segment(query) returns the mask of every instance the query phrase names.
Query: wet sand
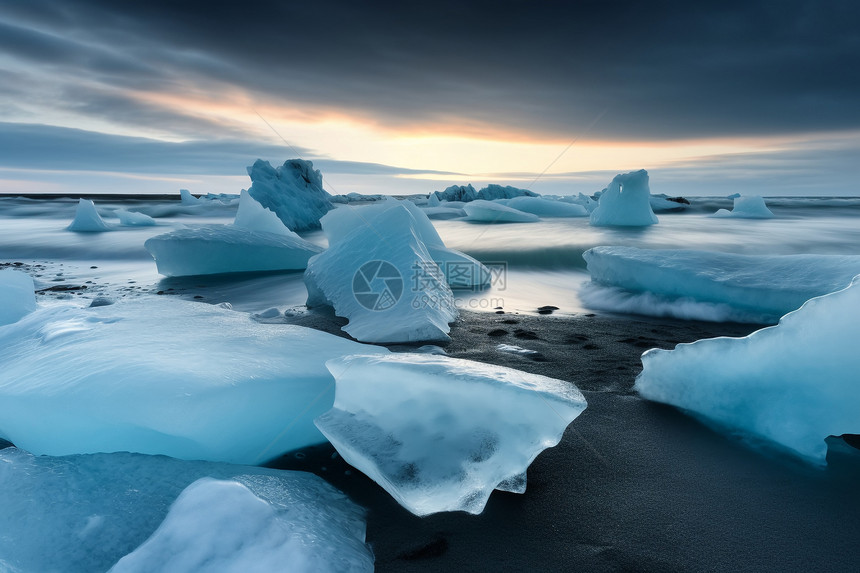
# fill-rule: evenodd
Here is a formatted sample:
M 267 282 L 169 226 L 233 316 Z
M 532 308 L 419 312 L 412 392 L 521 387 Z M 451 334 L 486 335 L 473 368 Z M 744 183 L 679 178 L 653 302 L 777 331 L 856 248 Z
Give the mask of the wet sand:
M 274 467 L 304 470 L 319 474 L 368 509 L 368 541 L 375 551 L 377 571 L 860 571 L 860 498 L 857 494 L 860 452 L 833 438 L 827 468 L 815 469 L 775 452 L 760 452 L 717 432 L 673 408 L 640 400 L 632 390 L 643 350 L 720 335 L 740 336 L 759 328 L 751 325 L 719 324 L 600 315 L 548 316 L 462 313 L 445 350 L 453 356 L 509 366 L 570 381 L 584 392 L 589 408 L 568 427 L 561 444 L 542 453 L 528 470 L 528 489 L 524 495 L 494 492 L 484 512 L 478 517 L 455 511 L 417 519 L 374 483 L 349 466 L 327 445 L 289 454 L 269 464 Z M 293 321 L 335 332 L 341 323 L 332 317 L 312 313 Z M 497 344 L 512 344 L 539 352 L 529 356 L 498 352 Z

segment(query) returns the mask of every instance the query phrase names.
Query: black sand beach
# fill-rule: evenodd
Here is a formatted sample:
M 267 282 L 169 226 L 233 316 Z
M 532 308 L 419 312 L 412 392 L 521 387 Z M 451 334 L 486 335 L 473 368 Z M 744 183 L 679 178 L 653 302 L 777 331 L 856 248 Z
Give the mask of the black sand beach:
M 631 391 L 643 351 L 653 347 L 672 348 L 676 343 L 723 335 L 740 336 L 759 328 L 755 326 L 596 315 L 548 316 L 462 313 L 446 348 L 448 355 L 505 365 L 570 381 L 583 391 L 589 408 L 570 425 L 561 443 L 540 455 L 528 470 L 528 491 L 523 495 L 494 492 L 481 516 L 450 512 L 419 519 L 403 509 L 378 486 L 342 461 L 330 446 L 321 446 L 276 459 L 270 466 L 317 472 L 368 509 L 368 540 L 375 552 L 377 571 L 860 571 L 860 498 L 857 494 L 860 452 L 833 438 L 827 468 L 813 468 L 775 452 L 760 452 L 715 431 L 675 409 L 641 400 Z M 311 313 L 295 321 L 336 331 L 337 322 Z M 530 358 L 495 350 L 498 343 L 513 344 L 540 352 Z

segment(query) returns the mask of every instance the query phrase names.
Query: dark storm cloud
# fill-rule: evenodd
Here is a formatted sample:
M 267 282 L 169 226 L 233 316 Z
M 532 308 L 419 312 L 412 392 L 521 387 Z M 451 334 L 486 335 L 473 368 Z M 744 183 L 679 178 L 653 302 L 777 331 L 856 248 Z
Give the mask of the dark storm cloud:
M 179 78 L 205 86 L 207 82 L 238 85 L 262 100 L 341 108 L 390 127 L 407 127 L 436 122 L 462 123 L 465 131 L 480 126 L 569 137 L 579 133 L 605 111 L 590 134 L 593 138 L 642 139 L 752 135 L 860 128 L 860 39 L 857 1 L 585 2 L 534 2 L 503 0 L 489 2 L 375 3 L 371 6 L 348 0 L 228 3 L 159 1 L 135 2 L 42 0 L 9 3 L 0 42 L 7 53 L 40 65 L 68 66 L 69 72 L 115 85 L 167 89 Z

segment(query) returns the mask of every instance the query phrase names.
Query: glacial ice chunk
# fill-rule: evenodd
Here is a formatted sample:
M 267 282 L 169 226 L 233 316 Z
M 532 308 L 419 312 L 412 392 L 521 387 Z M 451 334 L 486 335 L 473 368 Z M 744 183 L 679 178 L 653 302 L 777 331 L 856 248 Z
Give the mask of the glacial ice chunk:
M 617 175 L 600 196 L 598 206 L 590 215 L 590 224 L 596 226 L 646 226 L 658 223 L 658 219 L 653 213 L 650 203 L 650 194 L 649 179 L 647 171 L 643 170 Z
M 710 216 L 715 217 L 759 219 L 766 219 L 773 218 L 774 214 L 768 209 L 764 200 L 761 196 L 737 196 L 733 198 L 733 207 L 732 212 L 722 208 Z
M 590 214 L 584 206 L 540 197 L 529 197 L 524 196 L 511 199 L 506 203 L 508 207 L 546 218 L 577 217 L 586 217 Z
M 16 322 L 23 317 L 36 309 L 36 305 L 33 279 L 26 273 L 15 270 L 0 270 L 0 326 Z
M 763 438 L 815 463 L 824 464 L 827 450 L 825 440 L 828 436 L 860 433 L 860 387 L 857 376 L 860 371 L 860 355 L 857 351 L 857 341 L 860 337 L 860 276 L 845 289 L 808 301 L 799 309 L 784 316 L 777 326 L 769 327 L 742 338 L 716 338 L 681 344 L 671 351 L 655 349 L 647 351 L 642 358 L 644 369 L 635 382 L 635 388 L 643 397 L 694 412 L 727 428 L 758 438 Z
M 111 569 L 111 573 L 147 573 L 153 571 L 168 573 L 205 572 L 218 573 L 269 573 L 275 571 L 307 572 L 324 571 L 373 571 L 373 561 L 369 550 L 356 538 L 342 540 L 327 530 L 337 526 L 321 519 L 320 513 L 328 513 L 325 518 L 331 518 L 332 511 L 321 508 L 319 502 L 312 498 L 296 504 L 298 495 L 289 494 L 270 499 L 260 498 L 241 482 L 202 478 L 186 488 L 173 503 L 164 521 L 148 540 L 133 552 L 125 556 Z M 347 536 L 350 532 L 336 532 Z
M 447 248 L 432 223 L 423 210 L 409 201 L 400 201 L 390 198 L 385 201 L 371 205 L 359 207 L 339 208 L 328 213 L 321 221 L 322 227 L 331 246 L 343 241 L 351 232 L 360 227 L 365 227 L 375 231 L 380 237 L 386 233 L 385 224 L 375 222 L 379 215 L 389 210 L 401 207 L 406 209 L 417 238 L 425 245 L 431 257 L 445 276 L 447 283 L 453 288 L 479 288 L 489 285 L 491 278 L 490 270 L 475 259 L 459 251 Z
M 322 248 L 309 242 L 294 234 L 277 234 L 269 232 L 251 231 L 237 226 L 212 224 L 191 226 L 153 237 L 144 242 L 144 246 L 155 260 L 159 274 L 171 277 L 258 271 L 301 270 L 305 268 L 310 257 L 322 251 Z
M 195 196 L 187 189 L 180 189 L 180 198 L 181 204 L 186 206 L 202 204 L 203 200 Z
M 333 235 L 327 250 L 311 258 L 304 276 L 309 295 L 307 305 L 312 306 L 324 304 L 333 306 L 336 314 L 350 320 L 342 329 L 358 340 L 366 342 L 403 342 L 448 340 L 449 322 L 456 320 L 457 312 L 451 290 L 422 240 L 414 218 L 406 206 L 398 204 L 382 211 L 364 224 L 354 226 L 345 236 Z M 333 221 L 342 219 L 333 213 Z M 358 212 L 375 207 L 361 207 Z
M 673 301 L 724 304 L 738 311 L 732 318 L 751 322 L 775 322 L 782 315 L 798 308 L 808 299 L 844 288 L 860 270 L 860 255 L 748 255 L 691 250 L 650 250 L 631 247 L 603 246 L 588 250 L 583 254 L 594 284 L 603 287 L 616 287 L 631 293 L 648 293 Z M 612 309 L 601 305 L 602 294 L 599 290 L 587 296 L 586 303 L 595 308 Z
M 364 511 L 317 476 L 307 473 L 225 464 L 177 460 L 171 457 L 124 453 L 63 456 L 36 456 L 15 448 L 0 449 L 0 569 L 17 573 L 41 573 L 52 571 L 79 573 L 106 571 L 128 554 L 113 571 L 134 571 L 139 564 L 149 571 L 168 571 L 188 563 L 195 557 L 211 559 L 211 568 L 185 568 L 180 571 L 225 571 L 231 557 L 252 557 L 248 549 L 263 562 L 283 545 L 265 546 L 262 541 L 285 542 L 294 552 L 286 564 L 302 558 L 313 571 L 370 571 L 374 558 L 365 543 Z M 150 536 L 178 523 L 180 518 L 187 534 L 198 540 L 175 550 L 173 562 L 166 554 L 156 552 Z M 171 506 L 178 497 L 211 503 L 195 508 L 195 513 L 180 511 L 186 505 Z M 253 531 L 284 534 L 249 537 Z M 201 478 L 210 478 L 190 490 L 182 491 Z M 226 540 L 219 544 L 205 544 L 214 538 Z M 224 495 L 222 499 L 211 500 L 216 491 Z M 241 542 L 241 547 L 226 544 L 227 540 Z M 139 563 L 147 549 L 147 563 Z M 289 570 L 304 571 L 300 566 Z
M 362 471 L 392 495 L 402 506 L 418 516 L 444 511 L 460 510 L 475 514 L 481 513 L 493 489 L 525 491 L 525 471 L 540 452 L 557 444 L 568 425 L 586 408 L 586 401 L 573 384 L 504 367 L 439 356 L 405 353 L 382 356 L 346 356 L 326 363 L 337 381 L 334 407 L 315 420 L 318 427 L 348 463 Z
M 260 464 L 286 451 L 325 441 L 313 425 L 313 418 L 331 407 L 334 393 L 332 378 L 324 364 L 326 360 L 349 353 L 386 351 L 299 326 L 258 324 L 245 314 L 201 303 L 155 297 L 90 308 L 56 305 L 37 309 L 12 325 L 0 326 L 0 436 L 33 453 L 50 455 L 126 451 L 238 463 Z
M 274 168 L 266 161 L 259 159 L 253 165 L 247 168 L 252 184 L 247 193 L 264 207 L 273 211 L 290 230 L 299 231 L 320 228 L 319 219 L 334 207 L 330 200 L 330 196 L 323 188 L 322 176 L 319 170 L 314 170 L 312 162 L 299 159 L 288 160 L 281 166 Z
M 265 208 L 243 190 L 240 196 L 238 208 L 233 225 L 222 225 L 216 224 L 191 226 L 148 239 L 144 245 L 156 262 L 159 273 L 168 276 L 187 276 L 256 271 L 301 270 L 305 268 L 310 257 L 322 251 L 322 248 L 303 239 L 285 226 L 275 213 Z
M 122 209 L 115 209 L 114 214 L 119 218 L 121 226 L 131 226 L 135 227 L 142 226 L 152 226 L 156 225 L 156 221 L 151 217 L 143 213 L 129 211 Z
M 102 232 L 112 230 L 112 227 L 103 220 L 96 209 L 93 201 L 81 198 L 79 201 L 74 219 L 71 224 L 67 227 L 69 231 L 80 232 Z
M 524 212 L 495 202 L 483 200 L 476 200 L 466 204 L 463 208 L 467 216 L 466 220 L 489 223 L 501 223 L 534 222 L 539 221 L 539 217 L 533 214 Z

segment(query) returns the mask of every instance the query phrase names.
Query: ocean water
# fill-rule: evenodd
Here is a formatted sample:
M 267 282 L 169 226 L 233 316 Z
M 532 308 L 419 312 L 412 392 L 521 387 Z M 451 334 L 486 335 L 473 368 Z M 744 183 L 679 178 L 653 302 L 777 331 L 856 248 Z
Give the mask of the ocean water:
M 580 291 L 590 279 L 581 253 L 598 245 L 620 245 L 654 249 L 692 249 L 748 254 L 860 254 L 860 198 L 768 198 L 766 202 L 777 218 L 765 220 L 709 218 L 719 208 L 731 208 L 731 201 L 723 198 L 694 198 L 683 212 L 658 213 L 660 223 L 651 227 L 630 229 L 589 226 L 587 218 L 546 219 L 536 223 L 484 224 L 455 220 L 435 220 L 435 225 L 447 246 L 463 251 L 499 270 L 491 288 L 478 291 L 457 291 L 458 304 L 462 309 L 532 313 L 544 305 L 557 306 L 561 314 L 593 311 L 580 297 Z M 119 223 L 113 212 L 118 207 L 154 216 L 158 224 L 153 227 L 126 227 L 107 233 L 75 233 L 65 230 L 74 216 L 77 200 L 1 197 L 0 202 L 0 263 L 21 263 L 35 277 L 43 298 L 119 298 L 167 294 L 213 303 L 229 302 L 238 310 L 254 312 L 274 307 L 281 309 L 304 305 L 306 293 L 300 272 L 172 278 L 161 277 L 143 244 L 147 238 L 185 225 L 232 222 L 236 208 L 235 201 L 211 200 L 196 206 L 163 199 L 96 199 L 97 208 L 108 223 Z M 303 235 L 309 240 L 325 246 L 325 238 L 320 231 Z M 612 310 L 612 301 L 603 301 L 602 310 Z M 630 310 L 619 302 L 618 311 Z M 709 318 L 721 320 L 719 313 Z

